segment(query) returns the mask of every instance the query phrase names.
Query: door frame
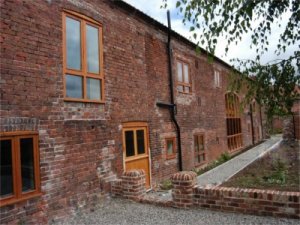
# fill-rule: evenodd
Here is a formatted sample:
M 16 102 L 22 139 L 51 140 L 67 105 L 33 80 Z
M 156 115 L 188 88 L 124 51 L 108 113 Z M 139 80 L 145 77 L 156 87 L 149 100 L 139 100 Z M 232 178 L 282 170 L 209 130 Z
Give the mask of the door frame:
M 131 128 L 135 129 L 136 128 L 144 128 L 146 132 L 145 133 L 146 138 L 145 142 L 147 147 L 147 149 L 146 149 L 148 153 L 149 172 L 148 177 L 149 175 L 149 189 L 147 190 L 151 190 L 152 188 L 152 180 L 151 161 L 151 157 L 150 142 L 149 138 L 150 138 L 149 134 L 149 130 L 148 123 L 146 122 L 123 122 L 122 125 L 122 142 L 123 160 L 123 170 L 126 171 L 126 155 L 125 148 L 126 150 L 125 143 L 125 138 L 124 131 L 129 129 Z

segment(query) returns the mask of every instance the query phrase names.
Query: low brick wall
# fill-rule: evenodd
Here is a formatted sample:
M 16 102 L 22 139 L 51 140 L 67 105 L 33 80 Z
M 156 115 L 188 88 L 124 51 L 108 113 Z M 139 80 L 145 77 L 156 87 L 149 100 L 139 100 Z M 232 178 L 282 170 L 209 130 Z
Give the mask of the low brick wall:
M 300 218 L 300 192 L 286 192 L 267 190 L 250 189 L 232 188 L 220 187 L 206 188 L 195 186 L 196 180 L 196 173 L 188 171 L 184 171 L 174 174 L 171 178 L 174 187 L 172 191 L 173 207 L 181 208 L 194 207 L 209 208 L 209 209 L 243 213 L 248 214 L 252 214 L 266 216 L 272 216 L 294 218 Z
M 173 202 L 173 206 L 179 208 L 187 208 L 192 206 L 193 204 L 193 187 L 195 186 L 196 182 L 196 173 L 194 172 L 188 171 L 190 172 L 180 172 L 176 173 L 171 176 L 171 180 L 173 185 L 172 194 Z
M 171 176 L 171 180 L 173 185 L 172 194 L 172 199 L 168 200 L 157 199 L 146 195 L 145 182 L 145 174 L 143 170 L 129 170 L 131 171 L 124 172 L 122 178 L 114 181 L 111 184 L 111 188 L 112 196 L 128 198 L 139 202 L 165 206 L 169 206 L 179 208 L 204 208 L 216 210 L 241 213 L 265 216 L 283 217 L 299 219 L 300 217 L 300 192 L 285 192 L 269 190 L 249 189 L 218 187 L 204 188 L 196 185 L 196 181 L 197 177 L 196 173 L 189 171 L 185 171 L 176 173 Z
M 135 200 L 137 200 L 146 193 L 145 182 L 146 184 L 145 176 L 145 172 L 142 170 L 130 170 L 124 172 L 121 179 L 117 179 L 117 180 L 111 182 L 111 193 L 113 196 L 117 196 Z
M 266 216 L 272 216 L 294 218 L 300 218 L 300 205 L 299 201 L 300 197 L 300 192 L 286 192 L 267 190 L 250 189 L 230 188 L 223 187 L 207 188 L 195 187 L 193 189 L 194 195 L 194 205 L 200 207 L 212 209 L 225 211 L 259 215 Z

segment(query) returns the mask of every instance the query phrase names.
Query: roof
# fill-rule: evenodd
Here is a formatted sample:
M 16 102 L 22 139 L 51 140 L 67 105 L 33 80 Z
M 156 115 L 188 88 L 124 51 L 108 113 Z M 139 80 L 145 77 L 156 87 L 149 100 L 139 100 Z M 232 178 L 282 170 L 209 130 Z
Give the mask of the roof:
M 168 27 L 151 17 L 146 14 L 133 6 L 123 1 L 117 0 L 113 0 L 114 4 L 122 9 L 123 9 L 129 13 L 138 17 L 139 18 L 152 25 L 164 32 L 168 33 Z M 184 43 L 191 46 L 191 47 L 196 49 L 197 45 L 175 31 L 173 29 L 171 32 L 171 36 Z M 231 69 L 235 69 L 232 66 L 215 56 L 214 55 L 214 59 L 223 65 Z M 202 53 L 208 55 L 208 53 L 205 49 L 201 48 L 200 48 Z

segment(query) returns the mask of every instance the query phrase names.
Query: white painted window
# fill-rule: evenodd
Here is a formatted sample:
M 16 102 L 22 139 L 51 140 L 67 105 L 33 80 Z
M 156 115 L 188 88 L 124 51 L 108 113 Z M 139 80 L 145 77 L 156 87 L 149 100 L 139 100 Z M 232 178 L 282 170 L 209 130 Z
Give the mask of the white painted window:
M 215 87 L 221 87 L 220 72 L 215 70 L 214 73 L 214 83 Z

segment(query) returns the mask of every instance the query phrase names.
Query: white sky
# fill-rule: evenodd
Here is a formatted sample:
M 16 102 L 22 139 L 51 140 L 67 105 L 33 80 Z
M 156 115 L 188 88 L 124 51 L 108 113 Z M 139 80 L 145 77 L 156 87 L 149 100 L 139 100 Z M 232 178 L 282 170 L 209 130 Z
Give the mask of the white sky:
M 218 44 L 216 51 L 216 56 L 221 59 L 230 64 L 232 64 L 229 60 L 233 58 L 246 59 L 255 59 L 256 54 L 254 49 L 250 49 L 251 34 L 243 35 L 242 41 L 239 42 L 238 45 L 230 45 L 229 50 L 226 57 L 224 51 L 225 47 L 222 43 L 222 38 L 219 39 Z M 166 9 L 161 9 L 162 0 L 123 0 L 156 20 L 167 26 L 167 20 Z M 261 62 L 266 63 L 278 59 L 274 52 L 278 43 L 279 34 L 281 33 L 289 17 L 289 13 L 286 13 L 280 22 L 283 27 L 279 28 L 274 24 L 274 29 L 272 35 L 269 39 L 269 51 L 261 57 Z M 191 35 L 189 32 L 189 27 L 183 25 L 181 17 L 177 15 L 177 10 L 175 6 L 176 2 L 175 0 L 168 0 L 168 8 L 171 13 L 171 23 L 172 29 L 182 35 L 191 40 Z M 297 46 L 297 45 L 288 47 L 286 52 L 280 56 L 280 59 L 286 58 L 291 55 Z

